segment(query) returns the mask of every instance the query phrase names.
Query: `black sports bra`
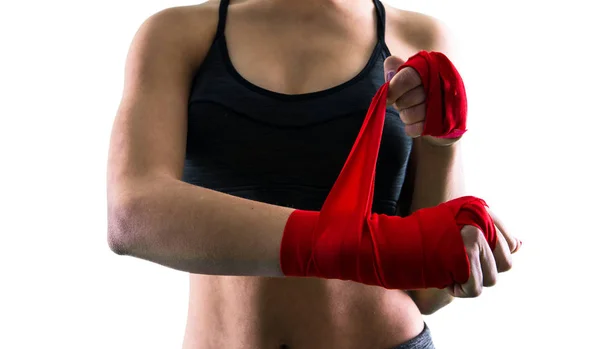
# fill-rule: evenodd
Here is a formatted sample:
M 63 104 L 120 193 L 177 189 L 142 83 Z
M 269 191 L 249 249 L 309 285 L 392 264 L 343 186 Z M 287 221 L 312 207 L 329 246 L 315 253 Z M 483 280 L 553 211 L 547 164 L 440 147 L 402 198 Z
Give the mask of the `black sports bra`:
M 263 89 L 244 79 L 234 68 L 229 57 L 224 31 L 229 0 L 221 0 L 218 29 L 214 42 L 193 81 L 189 100 L 187 145 L 183 178 L 185 182 L 252 200 L 304 210 L 320 210 L 344 163 L 356 138 L 373 96 L 384 81 L 383 63 L 389 52 L 384 40 L 385 10 L 379 0 L 374 0 L 378 15 L 378 42 L 368 62 L 361 72 L 350 80 L 338 86 L 317 92 L 295 95 L 286 95 Z M 412 188 L 404 185 L 412 141 L 404 132 L 398 112 L 388 107 L 376 170 L 373 213 L 395 214 L 400 200 L 400 214 L 408 213 Z

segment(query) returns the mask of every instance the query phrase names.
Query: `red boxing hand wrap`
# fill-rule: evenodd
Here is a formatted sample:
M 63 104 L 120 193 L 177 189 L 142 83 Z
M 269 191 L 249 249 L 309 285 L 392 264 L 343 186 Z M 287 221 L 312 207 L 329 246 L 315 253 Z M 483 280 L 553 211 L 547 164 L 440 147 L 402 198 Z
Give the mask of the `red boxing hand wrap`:
M 458 138 L 466 132 L 467 104 L 466 92 L 462 78 L 450 60 L 443 53 L 421 51 L 413 56 L 397 70 L 409 67 L 414 69 L 420 74 L 426 95 L 426 114 L 423 135 L 428 135 L 439 138 Z
M 320 212 L 296 210 L 289 217 L 283 235 L 280 253 L 280 264 L 284 275 L 348 280 L 395 289 L 443 288 L 453 284 L 466 282 L 470 274 L 469 263 L 460 232 L 461 227 L 468 224 L 480 227 L 493 249 L 496 243 L 495 227 L 485 208 L 485 201 L 474 197 L 465 197 L 456 199 L 435 207 L 419 210 L 406 218 L 371 213 L 376 165 L 385 116 L 388 82 L 377 91 L 359 134 L 343 168 Z
M 364 284 L 380 286 L 391 289 L 402 289 L 443 288 L 455 283 L 463 284 L 468 280 L 470 269 L 460 232 L 461 227 L 467 224 L 488 227 L 484 231 L 486 238 L 491 246 L 495 246 L 495 232 L 493 224 L 477 215 L 473 215 L 472 210 L 485 210 L 483 200 L 473 197 L 462 197 L 432 208 L 419 210 L 408 217 L 403 217 L 372 214 L 365 221 L 365 225 L 356 227 L 345 226 L 345 230 L 334 230 L 320 231 L 316 229 L 319 219 L 323 220 L 323 213 L 311 211 L 295 210 L 289 218 L 282 243 L 281 256 L 281 265 L 285 276 L 296 276 L 315 277 L 356 281 Z M 332 224 L 334 229 L 335 225 L 345 225 L 345 218 L 340 218 Z M 311 239 L 306 233 L 316 233 Z

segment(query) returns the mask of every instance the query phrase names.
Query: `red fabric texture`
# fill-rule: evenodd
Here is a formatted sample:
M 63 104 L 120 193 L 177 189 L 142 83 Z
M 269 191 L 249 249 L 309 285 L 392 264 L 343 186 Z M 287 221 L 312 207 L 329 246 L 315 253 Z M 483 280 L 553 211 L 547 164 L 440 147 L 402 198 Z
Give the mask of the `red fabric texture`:
M 460 232 L 461 228 L 467 224 L 480 227 L 493 249 L 496 243 L 496 231 L 492 220 L 485 208 L 486 204 L 483 200 L 469 196 L 452 200 L 432 208 L 418 210 L 408 217 L 389 216 L 371 213 L 376 165 L 384 122 L 389 83 L 385 83 L 375 95 L 355 143 L 339 176 L 328 196 L 320 212 L 295 210 L 289 218 L 284 231 L 280 253 L 281 269 L 286 276 L 314 277 L 347 280 L 394 289 L 417 289 L 433 287 L 442 288 L 467 281 L 470 273 L 468 260 Z
M 426 115 L 423 135 L 428 135 L 440 138 L 458 138 L 466 132 L 467 108 L 467 101 L 465 87 L 460 75 L 451 61 L 442 53 L 421 51 L 413 56 L 400 67 L 398 71 L 408 67 L 415 69 L 419 74 L 427 96 L 426 103 Z

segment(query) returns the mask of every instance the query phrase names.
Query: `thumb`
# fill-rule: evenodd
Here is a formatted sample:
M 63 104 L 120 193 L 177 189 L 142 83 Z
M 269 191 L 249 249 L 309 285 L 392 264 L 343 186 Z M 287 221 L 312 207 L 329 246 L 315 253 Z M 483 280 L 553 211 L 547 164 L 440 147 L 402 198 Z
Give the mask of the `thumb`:
M 406 62 L 404 60 L 396 56 L 392 55 L 385 59 L 384 64 L 384 72 L 385 80 L 386 82 L 390 80 L 396 73 L 401 65 L 402 65 Z

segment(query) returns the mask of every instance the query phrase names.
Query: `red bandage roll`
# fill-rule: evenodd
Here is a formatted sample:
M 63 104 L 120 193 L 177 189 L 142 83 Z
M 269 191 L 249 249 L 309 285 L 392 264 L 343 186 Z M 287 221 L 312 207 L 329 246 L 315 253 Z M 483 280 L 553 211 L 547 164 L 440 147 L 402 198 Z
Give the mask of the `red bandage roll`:
M 458 198 L 432 208 L 422 209 L 405 218 L 371 213 L 376 165 L 385 116 L 388 82 L 378 90 L 372 102 L 356 141 L 338 178 L 328 196 L 320 212 L 295 210 L 288 219 L 282 239 L 280 254 L 281 268 L 285 276 L 305 276 L 357 281 L 365 284 L 376 285 L 392 289 L 415 289 L 433 287 L 443 288 L 455 283 L 465 283 L 469 275 L 469 263 L 460 232 L 461 227 L 468 224 L 477 226 L 483 231 L 491 246 L 495 246 L 495 227 L 485 208 L 486 204 L 483 200 L 473 197 Z
M 420 75 L 426 95 L 426 115 L 423 134 L 441 138 L 458 138 L 466 132 L 467 108 L 467 98 L 464 84 L 460 75 L 450 60 L 443 53 L 421 51 L 413 56 L 397 70 L 410 67 L 416 70 Z

